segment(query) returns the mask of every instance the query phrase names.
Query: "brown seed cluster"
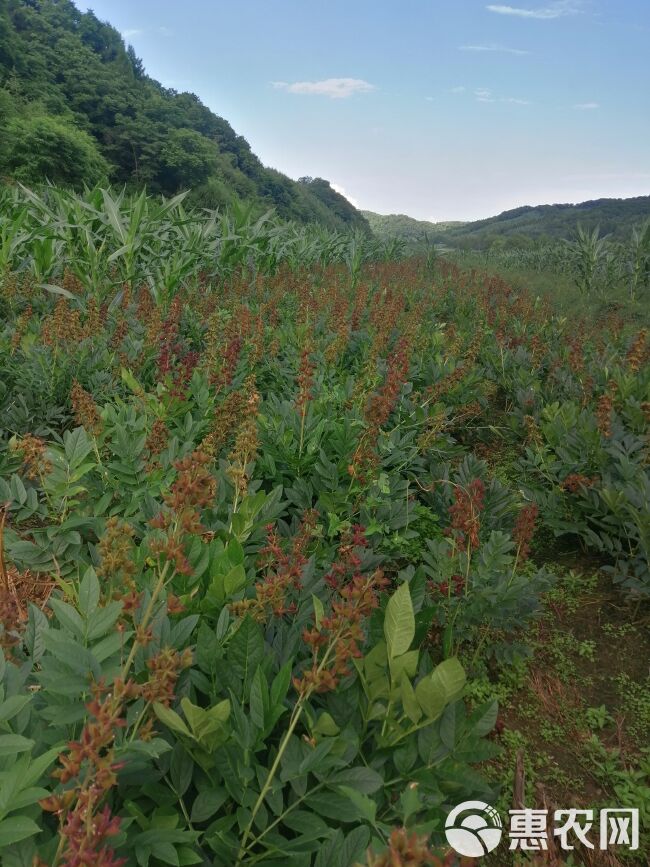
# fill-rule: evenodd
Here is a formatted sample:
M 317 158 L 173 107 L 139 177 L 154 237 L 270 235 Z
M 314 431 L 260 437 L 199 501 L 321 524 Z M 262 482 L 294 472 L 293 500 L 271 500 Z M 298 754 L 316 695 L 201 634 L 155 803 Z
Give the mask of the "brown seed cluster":
M 579 493 L 582 489 L 591 487 L 599 482 L 599 477 L 595 476 L 589 477 L 579 473 L 571 473 L 562 481 L 561 486 L 564 490 L 570 493 Z
M 628 367 L 631 371 L 638 371 L 648 358 L 648 345 L 647 347 L 648 330 L 644 328 L 640 330 L 632 342 L 626 356 L 626 360 Z
M 326 583 L 335 588 L 330 615 L 324 616 L 319 624 L 303 631 L 303 641 L 312 648 L 312 665 L 298 678 L 294 678 L 294 686 L 299 695 L 303 696 L 315 692 L 325 692 L 335 689 L 340 679 L 350 673 L 350 660 L 362 656 L 361 647 L 364 640 L 363 622 L 379 604 L 379 595 L 389 584 L 382 571 L 377 570 L 370 575 L 362 575 L 358 549 L 367 545 L 362 527 L 357 527 L 342 539 L 336 562 L 326 578 Z
M 256 583 L 253 598 L 232 603 L 229 608 L 233 614 L 240 617 L 249 614 L 259 622 L 266 622 L 271 614 L 277 617 L 295 614 L 297 610 L 296 601 L 288 601 L 292 591 L 299 591 L 303 585 L 301 581 L 303 570 L 308 561 L 307 549 L 316 532 L 318 514 L 316 510 L 310 509 L 303 516 L 299 530 L 293 537 L 289 549 L 285 551 L 278 533 L 272 525 L 267 526 L 267 544 L 261 551 L 261 565 L 267 570 L 264 579 Z
M 449 527 L 445 529 L 445 534 L 455 539 L 460 546 L 475 550 L 480 546 L 479 534 L 481 522 L 480 517 L 484 507 L 485 485 L 481 479 L 474 479 L 466 488 L 458 484 L 454 489 L 454 502 L 449 511 L 451 522 Z
M 605 392 L 599 397 L 596 408 L 596 422 L 598 429 L 603 437 L 607 438 L 611 438 L 612 434 L 612 416 L 614 409 L 614 401 L 611 392 Z
M 260 394 L 254 387 L 249 393 L 243 413 L 243 418 L 236 435 L 233 448 L 229 455 L 228 475 L 235 489 L 237 498 L 243 497 L 246 493 L 248 485 L 248 464 L 255 458 L 259 445 L 257 414 L 260 402 Z
M 32 480 L 43 477 L 51 471 L 52 467 L 51 463 L 46 455 L 46 445 L 45 440 L 27 433 L 22 439 L 12 442 L 10 448 L 15 451 L 21 454 L 26 477 Z
M 456 861 L 456 855 L 452 852 L 442 860 L 433 854 L 429 847 L 427 838 L 418 836 L 404 828 L 396 828 L 391 833 L 386 850 L 382 854 L 376 855 L 369 849 L 366 855 L 366 859 L 363 865 L 358 864 L 354 867 L 451 867 Z M 462 858 L 459 864 L 469 866 L 471 860 Z
M 127 726 L 123 714 L 126 702 L 136 697 L 139 691 L 135 682 L 117 679 L 113 682 L 110 693 L 103 684 L 95 686 L 93 699 L 87 706 L 89 718 L 82 730 L 79 740 L 68 743 L 66 752 L 61 753 L 58 760 L 60 766 L 52 773 L 63 785 L 74 784 L 60 794 L 52 795 L 40 802 L 42 809 L 58 815 L 60 826 L 59 832 L 62 843 L 60 863 L 66 867 L 81 867 L 93 864 L 102 867 L 121 867 L 126 859 L 116 858 L 109 840 L 120 832 L 120 818 L 112 815 L 109 806 L 100 807 L 107 793 L 116 783 L 119 766 L 115 760 L 115 742 L 117 731 Z
M 531 543 L 535 532 L 537 519 L 539 514 L 539 510 L 536 504 L 532 503 L 522 507 L 516 519 L 512 535 L 514 540 L 518 547 L 518 556 L 519 562 L 525 561 L 529 557 Z
M 145 442 L 145 447 L 148 452 L 148 469 L 151 470 L 157 465 L 156 458 L 166 447 L 168 442 L 169 434 L 165 421 L 161 418 L 157 418 L 154 422 Z
M 101 434 L 103 427 L 99 411 L 92 395 L 82 387 L 78 380 L 74 379 L 70 394 L 70 398 L 75 418 L 77 425 L 81 426 L 95 438 Z
M 216 492 L 216 480 L 210 471 L 212 460 L 210 456 L 198 449 L 173 464 L 178 474 L 168 493 L 163 497 L 166 508 L 149 522 L 152 527 L 163 531 L 162 537 L 152 540 L 150 547 L 153 553 L 165 557 L 179 574 L 190 575 L 192 570 L 184 551 L 183 538 L 186 534 L 199 535 L 203 533 L 200 510 L 211 504 L 214 500 Z
M 246 402 L 245 395 L 250 392 L 249 385 L 253 385 L 247 381 L 242 390 L 236 390 L 228 392 L 221 403 L 217 404 L 215 408 L 211 429 L 202 442 L 201 447 L 205 452 L 213 456 L 217 456 L 221 450 L 228 442 L 239 421 Z
M 106 521 L 106 529 L 98 544 L 97 549 L 100 561 L 97 571 L 98 576 L 108 579 L 111 589 L 118 588 L 128 590 L 133 590 L 133 576 L 136 570 L 134 559 L 134 547 L 133 542 L 134 530 L 132 526 L 116 517 L 109 517 Z
M 27 330 L 33 311 L 32 305 L 28 304 L 24 310 L 16 320 L 14 332 L 11 339 L 11 354 L 13 355 L 19 346 L 22 339 Z
M 84 336 L 84 329 L 82 324 L 79 310 L 71 306 L 66 298 L 61 297 L 57 301 L 53 313 L 44 318 L 41 330 L 41 338 L 44 344 L 55 349 L 59 347 L 80 342 Z

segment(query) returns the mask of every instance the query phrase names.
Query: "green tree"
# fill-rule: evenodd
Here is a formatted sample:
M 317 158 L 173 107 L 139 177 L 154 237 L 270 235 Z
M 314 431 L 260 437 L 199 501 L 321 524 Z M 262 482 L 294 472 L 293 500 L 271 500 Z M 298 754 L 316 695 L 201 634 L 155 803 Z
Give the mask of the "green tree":
M 108 176 L 110 167 L 100 153 L 92 137 L 65 119 L 46 115 L 10 117 L 0 132 L 0 174 L 9 175 L 20 181 L 30 184 L 41 182 L 45 179 L 57 184 L 79 186 L 84 183 L 93 184 Z
M 173 129 L 169 134 L 159 154 L 160 177 L 161 188 L 176 191 L 182 188 L 198 186 L 206 181 L 214 167 L 218 152 L 216 146 L 199 133 L 190 129 Z

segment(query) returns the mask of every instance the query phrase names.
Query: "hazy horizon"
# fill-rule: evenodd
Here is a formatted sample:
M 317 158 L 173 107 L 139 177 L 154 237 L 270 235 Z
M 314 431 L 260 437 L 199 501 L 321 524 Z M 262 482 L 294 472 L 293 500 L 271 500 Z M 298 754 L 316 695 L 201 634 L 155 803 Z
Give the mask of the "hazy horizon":
M 650 6 L 642 0 L 614 3 L 597 0 L 517 0 L 512 5 L 470 0 L 406 0 L 399 8 L 360 0 L 353 6 L 334 0 L 325 7 L 306 8 L 295 0 L 276 0 L 271 17 L 267 3 L 251 0 L 232 6 L 188 0 L 181 5 L 167 1 L 96 0 L 77 4 L 116 26 L 143 61 L 148 74 L 168 87 L 192 92 L 243 135 L 263 162 L 295 178 L 305 175 L 325 177 L 357 207 L 383 214 L 400 213 L 431 222 L 482 219 L 522 205 L 573 203 L 602 198 L 626 198 L 650 194 L 650 99 L 650 64 L 646 61 Z

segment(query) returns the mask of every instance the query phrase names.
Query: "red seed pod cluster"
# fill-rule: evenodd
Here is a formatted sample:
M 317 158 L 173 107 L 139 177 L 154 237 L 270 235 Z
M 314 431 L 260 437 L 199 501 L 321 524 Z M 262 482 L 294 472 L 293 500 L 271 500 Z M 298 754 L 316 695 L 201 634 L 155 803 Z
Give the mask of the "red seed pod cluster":
M 116 784 L 119 767 L 115 760 L 114 746 L 117 732 L 127 724 L 123 715 L 126 702 L 138 697 L 140 689 L 134 682 L 115 679 L 109 692 L 104 684 L 98 684 L 94 689 L 94 696 L 87 706 L 89 717 L 78 740 L 69 742 L 66 751 L 58 756 L 59 767 L 51 774 L 64 785 L 75 784 L 59 794 L 52 795 L 40 802 L 42 809 L 59 815 L 61 846 L 60 863 L 66 867 L 85 867 L 91 865 L 106 867 L 117 867 L 125 863 L 125 859 L 117 859 L 108 841 L 120 831 L 120 818 L 111 815 L 108 805 L 99 810 L 106 794 Z
M 405 339 L 400 339 L 397 344 L 394 351 L 389 358 L 386 376 L 382 387 L 370 397 L 366 405 L 364 416 L 369 429 L 375 436 L 388 420 L 397 403 L 402 388 L 408 376 L 409 368 L 409 347 Z
M 236 616 L 243 616 L 247 613 L 259 622 L 266 622 L 271 614 L 277 617 L 296 614 L 297 608 L 295 602 L 288 600 L 292 590 L 299 591 L 303 585 L 301 581 L 303 570 L 309 560 L 307 550 L 316 532 L 318 512 L 312 508 L 304 513 L 298 532 L 292 537 L 290 545 L 286 551 L 279 534 L 272 524 L 267 526 L 267 544 L 261 549 L 259 566 L 267 570 L 264 579 L 255 584 L 255 597 L 230 604 L 230 611 Z
M 467 582 L 465 576 L 458 574 L 453 574 L 450 582 L 445 581 L 437 583 L 432 581 L 428 582 L 429 589 L 433 594 L 438 593 L 444 596 L 448 596 L 451 590 L 452 595 L 460 596 L 465 588 Z
M 330 570 L 324 577 L 325 583 L 333 589 L 337 589 L 348 580 L 359 576 L 362 562 L 359 551 L 368 547 L 368 541 L 365 535 L 365 528 L 358 524 L 353 526 L 349 532 L 344 534 L 339 545 L 337 558 Z
M 147 465 L 149 469 L 153 469 L 156 464 L 156 458 L 167 446 L 169 436 L 169 432 L 164 419 L 157 418 L 154 422 L 145 442 L 145 447 L 148 452 L 149 458 Z
M 184 400 L 185 394 L 193 373 L 200 360 L 200 354 L 193 350 L 184 354 L 178 361 L 174 375 L 173 383 L 170 391 L 171 395 Z
M 193 658 L 192 651 L 187 647 L 181 652 L 170 647 L 166 647 L 147 660 L 147 667 L 150 673 L 147 682 L 142 685 L 141 694 L 145 701 L 152 703 L 157 702 L 169 706 L 174 698 L 175 686 L 181 671 L 188 668 L 192 665 Z M 143 738 L 144 732 L 142 727 L 139 733 L 140 738 Z
M 475 551 L 480 545 L 479 533 L 480 529 L 480 517 L 484 507 L 485 485 L 481 479 L 474 479 L 466 488 L 460 485 L 456 486 L 454 490 L 454 504 L 450 507 L 451 525 L 445 530 L 445 534 L 454 538 L 460 546 L 470 548 Z
M 331 614 L 322 618 L 319 625 L 310 630 L 303 630 L 303 641 L 312 648 L 313 659 L 311 668 L 307 669 L 300 678 L 294 678 L 294 686 L 299 695 L 303 696 L 315 692 L 321 693 L 335 689 L 340 679 L 350 673 L 350 663 L 353 658 L 358 658 L 362 655 L 361 646 L 365 638 L 362 623 L 378 605 L 378 594 L 390 584 L 379 569 L 369 576 L 356 573 L 337 593 L 331 604 Z
M 200 535 L 205 531 L 200 519 L 200 510 L 213 503 L 216 492 L 216 480 L 210 471 L 212 460 L 210 456 L 198 449 L 173 464 L 178 474 L 168 493 L 163 496 L 166 508 L 150 521 L 151 526 L 164 531 L 164 537 L 152 540 L 150 544 L 153 553 L 163 555 L 172 562 L 177 572 L 186 575 L 191 574 L 191 567 L 184 553 L 183 538 L 185 534 Z
M 512 535 L 514 540 L 518 547 L 518 556 L 520 562 L 526 560 L 530 553 L 530 545 L 535 532 L 537 518 L 539 514 L 539 510 L 536 504 L 532 503 L 523 507 L 520 511 L 516 519 Z
M 226 334 L 226 342 L 221 351 L 220 362 L 217 370 L 210 373 L 210 382 L 217 392 L 227 387 L 231 384 L 234 377 L 244 344 L 243 337 L 239 334 L 235 334 L 229 337 Z

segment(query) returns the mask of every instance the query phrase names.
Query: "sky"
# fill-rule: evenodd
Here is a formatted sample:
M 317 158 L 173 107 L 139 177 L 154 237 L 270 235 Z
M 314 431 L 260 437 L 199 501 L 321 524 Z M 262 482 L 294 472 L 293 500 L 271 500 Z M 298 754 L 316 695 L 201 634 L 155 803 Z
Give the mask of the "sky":
M 324 177 L 359 207 L 385 214 L 398 213 L 435 221 L 479 219 L 519 205 L 650 195 L 650 0 L 513 0 L 509 3 L 488 3 L 481 0 L 138 0 L 95 0 L 76 4 L 114 25 L 143 61 L 148 74 L 172 89 L 194 91 L 211 110 L 228 120 L 264 163 L 296 178 L 306 175 Z

